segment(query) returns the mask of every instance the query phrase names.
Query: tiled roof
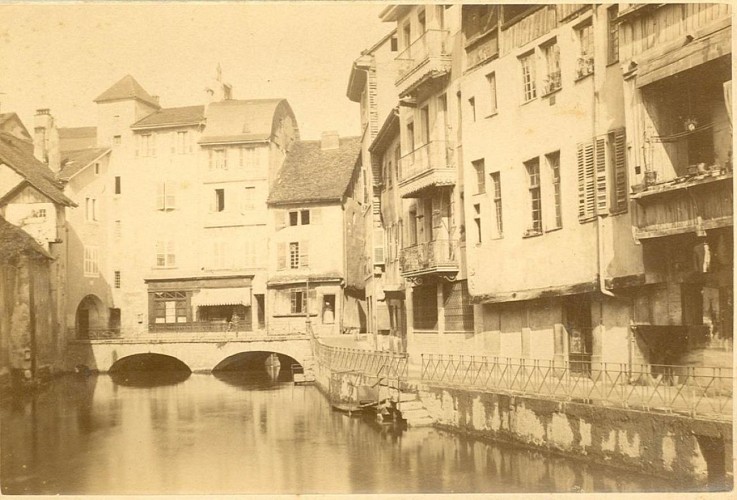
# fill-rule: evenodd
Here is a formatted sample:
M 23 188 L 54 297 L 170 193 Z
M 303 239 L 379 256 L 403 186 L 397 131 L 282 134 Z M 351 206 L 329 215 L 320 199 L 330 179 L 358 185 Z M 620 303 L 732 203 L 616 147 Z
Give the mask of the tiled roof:
M 91 148 L 78 150 L 61 152 L 61 169 L 58 176 L 59 179 L 67 181 L 104 154 L 110 152 L 111 148 Z
M 353 174 L 355 165 L 360 152 L 361 143 L 359 137 L 340 138 L 338 149 L 321 150 L 321 141 L 301 141 L 295 142 L 288 154 L 271 191 L 268 200 L 268 204 L 284 204 L 308 202 L 332 202 L 342 200 Z
M 206 114 L 206 126 L 200 144 L 228 142 L 268 140 L 271 136 L 274 122 L 274 117 L 278 107 L 283 101 L 286 105 L 285 99 L 265 99 L 261 100 L 228 100 L 211 103 L 208 107 Z
M 198 124 L 204 120 L 204 106 L 200 105 L 198 106 L 191 106 L 161 109 L 145 117 L 132 125 L 131 129 L 160 127 L 169 126 Z
M 0 113 L 0 124 L 4 123 L 6 121 L 12 117 L 16 113 Z
M 159 108 L 157 100 L 152 97 L 131 75 L 127 75 L 93 100 L 96 102 L 101 102 L 135 98 Z
M 72 200 L 65 196 L 60 185 L 56 181 L 53 173 L 47 166 L 36 159 L 33 155 L 33 145 L 29 142 L 23 141 L 8 133 L 0 131 L 0 162 L 11 168 L 24 178 L 30 184 L 40 192 L 55 202 L 67 206 L 77 206 Z
M 52 256 L 27 233 L 20 228 L 8 222 L 0 215 L 0 262 L 7 262 L 22 254 L 35 254 L 34 257 L 43 257 L 52 260 Z
M 71 139 L 92 138 L 96 139 L 97 133 L 97 128 L 92 126 L 90 127 L 61 127 L 57 129 L 60 139 Z

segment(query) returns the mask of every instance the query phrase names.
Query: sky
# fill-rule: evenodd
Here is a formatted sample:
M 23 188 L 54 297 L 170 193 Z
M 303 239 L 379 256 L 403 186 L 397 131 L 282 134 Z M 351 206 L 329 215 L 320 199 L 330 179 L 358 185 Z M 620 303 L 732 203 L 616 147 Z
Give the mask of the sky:
M 0 4 L 0 112 L 17 112 L 29 130 L 33 128 L 33 115 L 36 109 L 48 107 L 60 127 L 95 126 L 96 112 L 95 98 L 127 74 L 131 74 L 150 94 L 160 96 L 162 107 L 204 104 L 204 87 L 214 78 L 218 64 L 222 67 L 223 80 L 233 86 L 234 99 L 287 98 L 295 113 L 302 139 L 317 139 L 322 131 L 337 130 L 341 136 L 360 135 L 359 107 L 345 96 L 352 63 L 360 54 L 392 30 L 392 23 L 382 23 L 378 16 L 384 6 L 380 3 L 348 2 L 148 3 L 121 2 L 113 4 Z

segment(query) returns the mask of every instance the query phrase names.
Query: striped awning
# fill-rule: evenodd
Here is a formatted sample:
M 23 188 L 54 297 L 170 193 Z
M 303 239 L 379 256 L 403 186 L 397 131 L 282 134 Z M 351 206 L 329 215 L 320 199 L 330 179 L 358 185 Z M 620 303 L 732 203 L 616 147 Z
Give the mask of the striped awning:
M 192 297 L 192 305 L 196 307 L 203 306 L 241 305 L 246 306 L 251 306 L 251 287 L 244 287 L 242 288 L 206 288 L 202 289 Z

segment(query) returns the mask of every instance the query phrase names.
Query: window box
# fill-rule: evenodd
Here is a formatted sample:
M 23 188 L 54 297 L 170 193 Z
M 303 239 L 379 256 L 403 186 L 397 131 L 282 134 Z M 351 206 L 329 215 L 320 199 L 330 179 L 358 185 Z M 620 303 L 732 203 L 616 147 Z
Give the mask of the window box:
M 543 234 L 542 230 L 531 228 L 527 228 L 523 234 L 523 238 L 529 238 L 539 236 Z
M 584 78 L 594 73 L 594 60 L 593 56 L 588 56 L 586 57 L 579 57 L 577 60 L 576 75 L 576 79 L 579 80 Z
M 562 88 L 561 77 L 560 71 L 547 75 L 549 76 L 543 80 L 543 96 L 548 95 L 554 93 Z

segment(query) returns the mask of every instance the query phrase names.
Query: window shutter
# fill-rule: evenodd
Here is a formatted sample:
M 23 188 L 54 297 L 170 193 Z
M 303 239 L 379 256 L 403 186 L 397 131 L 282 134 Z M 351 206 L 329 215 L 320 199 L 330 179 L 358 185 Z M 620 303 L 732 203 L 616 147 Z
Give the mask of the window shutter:
M 163 182 L 159 182 L 157 185 L 157 189 L 156 208 L 159 210 L 165 210 L 165 186 Z
M 171 152 L 172 154 L 176 152 L 176 150 L 177 132 L 170 132 L 169 134 L 170 138 Z
M 595 178 L 596 200 L 596 209 L 595 214 L 600 215 L 608 213 L 608 198 L 607 171 L 606 139 L 602 137 L 595 140 Z
M 318 308 L 319 305 L 317 299 L 317 291 L 311 288 L 308 292 L 308 309 L 310 314 L 316 314 L 319 309 Z
M 209 170 L 212 170 L 214 167 L 214 154 L 212 149 L 208 150 L 208 156 Z
M 373 265 L 385 265 L 384 246 L 384 230 L 381 228 L 374 228 L 374 252 Z
M 165 201 L 167 209 L 172 209 L 176 208 L 176 187 L 175 183 L 166 183 L 165 188 L 165 197 L 166 195 Z
M 275 221 L 275 228 L 277 232 L 285 227 L 285 211 L 283 210 L 276 210 L 274 211 Z
M 299 262 L 301 268 L 305 268 L 309 266 L 309 240 L 304 240 L 299 242 L 300 259 Z
M 578 145 L 577 154 L 578 180 L 579 202 L 579 221 L 584 222 L 594 217 L 595 203 L 595 196 L 594 189 L 595 185 L 594 166 L 594 147 L 593 143 L 582 143 Z
M 277 245 L 277 270 L 282 270 L 286 268 L 286 246 L 284 242 L 278 242 Z
M 614 202 L 612 208 L 612 213 L 626 212 L 627 208 L 627 193 L 628 189 L 627 180 L 626 151 L 626 138 L 625 129 L 623 128 L 614 132 L 614 145 L 613 149 L 614 153 L 613 163 L 614 173 L 613 177 L 614 181 L 613 190 L 614 188 Z
M 310 210 L 310 224 L 314 225 L 315 224 L 321 224 L 321 209 L 319 208 L 314 208 Z
M 176 264 L 175 253 L 175 244 L 174 240 L 168 240 L 167 245 L 167 266 L 173 266 Z
M 156 156 L 156 138 L 157 134 L 153 132 L 150 136 L 150 156 Z
M 141 137 L 140 135 L 136 135 L 135 138 L 135 156 L 140 156 L 141 141 Z

